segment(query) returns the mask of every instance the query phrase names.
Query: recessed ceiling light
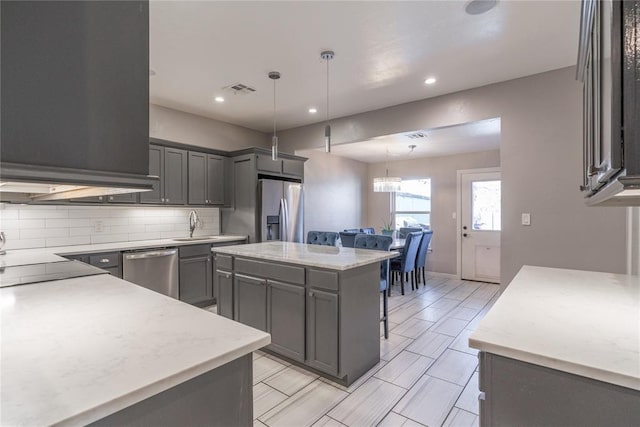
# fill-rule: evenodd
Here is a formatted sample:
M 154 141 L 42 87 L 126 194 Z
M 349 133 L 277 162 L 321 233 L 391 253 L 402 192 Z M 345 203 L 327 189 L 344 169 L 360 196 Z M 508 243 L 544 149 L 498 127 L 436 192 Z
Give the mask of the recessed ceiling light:
M 430 85 L 435 83 L 436 82 L 436 78 L 432 77 L 427 78 L 424 82 L 425 84 Z
M 215 102 L 221 103 L 225 101 L 225 99 L 224 98 L 220 96 L 217 96 L 214 98 Z
M 497 0 L 471 0 L 466 4 L 465 9 L 465 13 L 472 15 L 477 15 L 485 13 L 494 8 L 497 4 Z
M 156 71 L 152 69 L 149 69 L 149 76 L 152 77 L 156 75 Z
M 311 114 L 313 114 L 317 113 L 317 109 L 315 108 L 311 108 L 307 111 Z

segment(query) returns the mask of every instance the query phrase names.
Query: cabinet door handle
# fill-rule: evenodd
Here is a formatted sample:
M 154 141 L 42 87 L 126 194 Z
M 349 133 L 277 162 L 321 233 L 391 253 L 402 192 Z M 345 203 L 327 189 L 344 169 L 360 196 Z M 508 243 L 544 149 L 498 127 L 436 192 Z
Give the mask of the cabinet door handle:
M 108 263 L 109 261 L 109 259 L 105 258 L 103 259 L 102 259 L 98 262 L 103 263 Z
M 164 204 L 165 200 L 164 198 L 163 198 L 161 198 L 161 202 L 163 202 Z
M 478 400 L 481 401 L 485 401 L 486 399 L 486 397 L 485 392 L 480 392 L 478 396 Z
M 109 200 L 112 201 L 114 200 L 114 197 L 113 196 L 109 196 Z
M 227 273 L 225 273 L 224 276 L 225 278 L 229 279 L 231 278 L 231 274 Z
M 167 197 L 165 201 L 168 203 L 170 202 L 170 201 Z
M 313 297 L 314 296 L 314 292 L 310 291 L 309 294 L 310 297 Z

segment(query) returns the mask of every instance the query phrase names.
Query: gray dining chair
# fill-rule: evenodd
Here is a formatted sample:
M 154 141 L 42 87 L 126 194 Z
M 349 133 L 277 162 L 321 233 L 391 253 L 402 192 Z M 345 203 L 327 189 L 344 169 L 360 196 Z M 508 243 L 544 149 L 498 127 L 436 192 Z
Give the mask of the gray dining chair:
M 360 228 L 360 232 L 362 233 L 374 235 L 375 233 L 375 229 L 371 227 L 368 227 L 364 228 Z
M 398 238 L 403 239 L 405 239 L 408 233 L 417 232 L 422 232 L 423 230 L 422 228 L 418 227 L 400 227 L 398 231 Z
M 355 239 L 358 234 L 362 234 L 359 232 L 341 232 L 339 233 L 343 248 L 344 247 L 348 247 L 353 248 L 355 243 Z
M 321 231 L 309 231 L 307 235 L 307 244 L 318 245 L 332 246 L 336 246 L 337 240 L 339 236 L 337 232 Z
M 342 231 L 346 232 L 355 233 L 359 233 L 360 231 L 360 229 L 358 228 L 351 228 L 349 229 L 345 229 Z
M 427 231 L 423 231 L 423 234 L 417 254 L 415 266 L 414 273 L 416 284 L 416 289 L 420 281 L 420 275 L 422 275 L 422 280 L 423 286 L 426 286 L 426 265 L 427 253 L 430 242 L 433 235 L 433 231 L 429 230 Z
M 373 250 L 388 251 L 392 243 L 393 239 L 389 236 L 365 234 L 358 234 L 355 238 L 354 247 L 358 249 L 368 249 Z M 386 260 L 381 262 L 380 273 L 380 284 L 379 288 L 383 299 L 383 315 L 381 319 L 384 325 L 384 336 L 387 340 L 389 334 L 388 327 L 388 299 L 389 277 L 389 261 Z
M 422 231 L 418 232 L 407 233 L 404 249 L 401 256 L 391 261 L 390 266 L 391 271 L 399 273 L 401 281 L 401 294 L 404 295 L 405 276 L 408 273 L 412 273 L 415 268 L 416 258 L 422 236 Z M 415 289 L 414 275 L 411 274 L 411 280 L 412 290 Z

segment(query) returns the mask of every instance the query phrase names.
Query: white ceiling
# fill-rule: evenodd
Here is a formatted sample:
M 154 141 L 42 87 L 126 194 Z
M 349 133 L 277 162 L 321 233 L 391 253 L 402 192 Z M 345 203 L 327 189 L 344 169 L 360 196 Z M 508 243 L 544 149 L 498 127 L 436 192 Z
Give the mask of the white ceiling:
M 359 142 L 333 145 L 331 151 L 333 155 L 341 156 L 368 163 L 377 163 L 387 161 L 392 161 L 457 154 L 481 151 L 495 150 L 499 149 L 501 123 L 499 118 L 485 120 L 453 126 L 407 132 L 391 135 L 378 137 L 373 139 Z M 414 136 L 419 134 L 424 136 L 410 139 L 409 134 Z M 416 145 L 412 151 L 410 145 Z
M 464 12 L 465 1 L 369 2 L 297 1 L 284 2 L 150 1 L 150 66 L 158 73 L 150 80 L 150 96 L 153 103 L 264 131 L 272 129 L 273 87 L 267 73 L 275 69 L 283 74 L 277 85 L 278 129 L 290 128 L 325 120 L 326 65 L 319 57 L 321 50 L 332 49 L 337 55 L 330 65 L 330 117 L 340 117 L 573 65 L 576 60 L 580 7 L 579 1 L 501 1 L 494 9 L 483 15 L 471 16 Z M 220 88 L 239 82 L 254 87 L 258 91 L 250 95 L 224 94 Z M 423 82 L 428 75 L 438 78 L 437 84 L 428 87 Z M 222 104 L 215 103 L 212 97 L 223 94 L 226 99 Z M 312 106 L 319 110 L 315 116 L 306 111 Z

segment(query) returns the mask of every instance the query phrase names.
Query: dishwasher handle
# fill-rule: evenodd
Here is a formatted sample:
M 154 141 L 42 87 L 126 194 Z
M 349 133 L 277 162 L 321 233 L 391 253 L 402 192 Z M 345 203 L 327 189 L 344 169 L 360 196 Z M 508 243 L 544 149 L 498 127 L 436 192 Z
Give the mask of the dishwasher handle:
M 149 252 L 133 253 L 124 253 L 124 260 L 142 259 L 159 257 L 170 256 L 177 254 L 177 249 L 168 249 L 170 250 L 153 251 Z

